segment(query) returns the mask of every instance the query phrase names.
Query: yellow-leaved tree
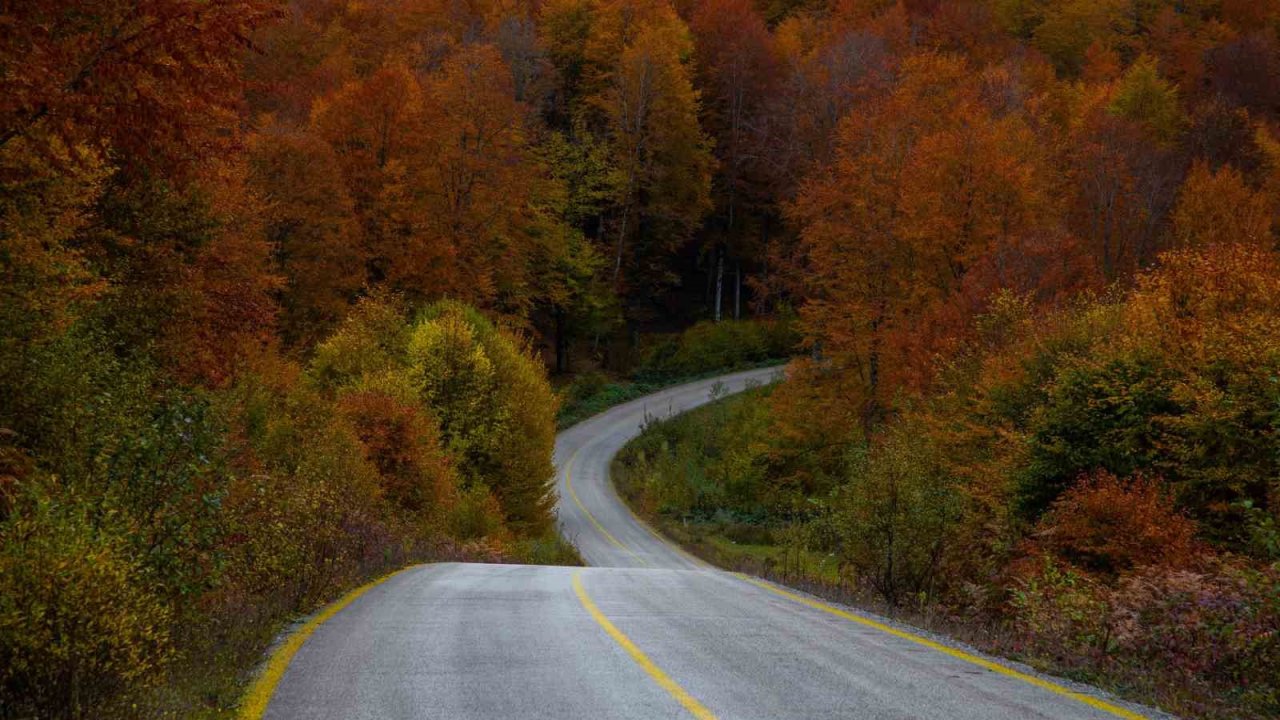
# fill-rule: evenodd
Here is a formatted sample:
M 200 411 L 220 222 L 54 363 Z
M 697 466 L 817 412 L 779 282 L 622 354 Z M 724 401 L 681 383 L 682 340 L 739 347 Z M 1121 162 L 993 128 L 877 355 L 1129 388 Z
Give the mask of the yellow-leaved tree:
M 473 308 L 454 301 L 439 301 L 422 312 L 410 331 L 407 348 L 409 364 L 426 402 L 440 422 L 441 433 L 466 485 L 486 485 L 496 497 L 514 531 L 534 534 L 547 530 L 551 525 L 553 467 L 551 461 L 554 445 L 556 398 L 525 342 L 494 325 Z
M 385 299 L 365 300 L 330 339 L 318 347 L 310 371 L 317 384 L 339 391 L 348 410 L 367 413 L 375 403 L 395 411 L 361 427 L 367 440 L 386 445 L 389 438 L 402 436 L 429 450 L 438 442 L 471 505 L 488 506 L 496 502 L 508 527 L 520 536 L 538 536 L 551 529 L 553 463 L 557 399 L 524 339 L 493 323 L 473 307 L 455 300 L 442 300 L 427 306 L 407 325 L 400 310 Z M 379 461 L 392 477 L 383 477 L 387 494 L 408 506 L 449 508 L 457 500 L 435 478 L 429 451 L 412 463 Z M 401 476 L 419 467 L 430 470 L 426 486 Z M 463 537 L 487 535 L 466 522 Z M 406 410 L 412 404 L 427 417 L 419 421 Z

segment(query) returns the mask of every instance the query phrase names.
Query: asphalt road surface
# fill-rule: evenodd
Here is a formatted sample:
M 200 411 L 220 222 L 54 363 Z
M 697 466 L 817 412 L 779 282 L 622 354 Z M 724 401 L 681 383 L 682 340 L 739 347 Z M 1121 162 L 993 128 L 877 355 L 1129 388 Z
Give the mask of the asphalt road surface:
M 556 447 L 561 531 L 577 544 L 590 568 L 463 564 L 431 564 L 403 572 L 370 590 L 316 629 L 288 666 L 267 707 L 266 718 L 298 720 L 552 718 L 744 718 L 970 719 L 1162 717 L 1065 681 L 1051 679 L 840 606 L 829 605 L 787 589 L 711 568 L 662 540 L 624 508 L 607 477 L 610 459 L 650 416 L 679 412 L 707 402 L 716 381 L 731 392 L 769 380 L 774 371 L 760 370 L 680 386 L 613 409 L 561 433 Z

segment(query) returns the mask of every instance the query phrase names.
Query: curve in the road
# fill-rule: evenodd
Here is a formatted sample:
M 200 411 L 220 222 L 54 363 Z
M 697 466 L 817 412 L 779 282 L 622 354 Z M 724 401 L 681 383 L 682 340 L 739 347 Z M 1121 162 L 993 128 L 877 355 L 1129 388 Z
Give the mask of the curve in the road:
M 265 717 L 322 720 L 390 718 L 776 718 L 969 719 L 1163 717 L 1158 713 L 1106 697 L 1092 689 L 1049 678 L 861 613 L 754 579 L 716 570 L 666 541 L 629 511 L 607 479 L 610 459 L 652 417 L 685 411 L 708 401 L 717 382 L 726 393 L 770 380 L 773 370 L 759 370 L 681 386 L 615 408 L 559 434 L 556 449 L 559 523 L 591 568 L 461 564 L 437 564 L 413 568 L 371 588 L 313 632 L 296 653 L 271 697 Z
M 557 439 L 555 454 L 557 469 L 558 512 L 561 533 L 576 545 L 587 564 L 600 567 L 642 567 L 680 569 L 709 569 L 708 565 L 665 540 L 634 515 L 618 497 L 608 476 L 610 461 L 623 446 L 640 432 L 646 422 L 681 413 L 710 402 L 712 398 L 735 393 L 773 381 L 782 371 L 778 368 L 763 368 L 685 384 L 612 408 L 561 433 Z

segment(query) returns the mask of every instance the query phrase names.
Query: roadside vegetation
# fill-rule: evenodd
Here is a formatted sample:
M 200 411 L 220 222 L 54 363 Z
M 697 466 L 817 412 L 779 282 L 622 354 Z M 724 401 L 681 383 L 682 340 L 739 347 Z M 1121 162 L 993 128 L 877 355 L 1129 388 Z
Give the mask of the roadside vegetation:
M 817 574 L 901 608 L 931 608 L 965 626 L 1000 627 L 1015 650 L 1198 716 L 1276 716 L 1279 353 L 1280 3 L 1276 0 L 570 0 L 450 3 L 432 0 L 48 0 L 3 4 L 0 31 L 0 717 L 224 716 L 267 640 L 288 620 L 389 567 L 441 557 L 571 563 L 574 553 L 552 534 L 547 486 L 555 427 L 680 379 L 799 356 L 769 397 L 716 408 L 737 435 L 706 433 L 669 468 L 652 447 L 637 467 L 643 477 L 685 478 L 638 481 L 642 504 L 719 547 Z
M 795 353 L 799 342 L 793 316 L 781 314 L 775 318 L 760 320 L 726 320 L 718 323 L 703 321 L 680 333 L 646 335 L 635 367 L 619 379 L 602 371 L 591 371 L 577 374 L 559 388 L 560 408 L 557 420 L 559 427 L 565 428 L 612 407 L 671 386 L 730 372 L 782 364 Z
M 0 553 L 0 692 L 6 717 L 222 716 L 234 710 L 246 674 L 284 623 L 365 580 L 409 563 L 456 560 L 575 564 L 577 554 L 553 532 L 550 489 L 555 399 L 527 345 L 460 303 L 435 303 L 410 316 L 392 302 L 364 301 L 304 365 L 267 354 L 250 359 L 235 381 L 215 390 L 185 389 L 160 381 L 155 368 L 136 357 L 126 362 L 93 346 L 90 322 L 48 342 L 38 357 L 6 357 L 5 373 L 23 373 L 21 387 L 41 392 L 42 411 L 6 416 L 3 425 L 32 443 L 23 454 L 9 450 Z
M 614 475 L 622 494 L 676 538 L 714 562 L 806 583 L 951 630 L 999 652 L 1196 717 L 1267 718 L 1280 711 L 1280 536 L 1273 512 L 1279 458 L 1273 432 L 1280 413 L 1277 261 L 1272 252 L 1238 247 L 1168 255 L 1161 270 L 1142 276 L 1133 292 L 1078 301 L 1060 310 L 1037 314 L 1026 301 L 1005 294 L 977 322 L 975 340 L 941 366 L 932 391 L 900 402 L 872 435 L 809 436 L 797 431 L 794 381 L 725 400 L 673 419 L 656 421 L 617 458 Z M 799 362 L 793 372 L 830 373 L 831 369 Z

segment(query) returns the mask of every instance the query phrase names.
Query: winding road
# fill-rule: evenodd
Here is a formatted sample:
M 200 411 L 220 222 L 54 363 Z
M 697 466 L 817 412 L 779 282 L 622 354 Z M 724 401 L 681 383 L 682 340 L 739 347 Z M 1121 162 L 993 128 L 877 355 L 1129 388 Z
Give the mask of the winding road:
M 963 719 L 1164 717 L 1066 681 L 1052 679 L 875 617 L 764 582 L 715 569 L 675 548 L 634 517 L 617 497 L 607 476 L 610 459 L 640 429 L 647 415 L 665 415 L 705 404 L 716 381 L 732 392 L 770 379 L 774 370 L 758 370 L 680 386 L 614 408 L 559 434 L 556 451 L 560 528 L 579 548 L 589 568 L 437 563 L 411 568 L 373 587 L 317 627 L 289 662 L 268 700 L 265 717 L 280 720 L 578 718 L 752 718 Z

